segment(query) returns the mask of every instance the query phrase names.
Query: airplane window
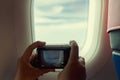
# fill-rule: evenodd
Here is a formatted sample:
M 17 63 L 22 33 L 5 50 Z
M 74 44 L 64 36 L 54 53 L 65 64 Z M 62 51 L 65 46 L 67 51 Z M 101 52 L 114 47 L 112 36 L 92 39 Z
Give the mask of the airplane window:
M 33 7 L 34 15 L 34 26 L 33 24 L 34 30 L 34 40 L 37 41 L 37 40 L 46 41 L 48 45 L 49 44 L 65 44 L 69 42 L 71 40 L 76 40 L 81 48 L 83 47 L 86 40 L 88 24 L 88 20 L 89 6 L 89 0 L 46 0 L 48 1 L 42 0 L 34 0 L 34 9 Z
M 100 38 L 102 34 L 102 31 L 103 27 L 99 27 L 104 23 L 101 22 L 103 18 L 104 10 L 104 8 L 102 8 L 104 4 L 104 0 L 100 1 L 102 0 L 46 0 L 48 1 L 42 0 L 33 0 L 32 5 L 33 3 L 32 11 L 32 15 L 33 19 L 32 24 L 33 24 L 32 28 L 33 28 L 34 41 L 40 40 L 42 41 L 46 41 L 48 45 L 49 44 L 65 44 L 69 42 L 71 40 L 76 40 L 79 46 L 80 50 L 80 56 L 81 56 L 85 57 L 86 61 L 92 61 L 96 55 L 97 53 L 96 51 L 98 50 L 100 41 Z

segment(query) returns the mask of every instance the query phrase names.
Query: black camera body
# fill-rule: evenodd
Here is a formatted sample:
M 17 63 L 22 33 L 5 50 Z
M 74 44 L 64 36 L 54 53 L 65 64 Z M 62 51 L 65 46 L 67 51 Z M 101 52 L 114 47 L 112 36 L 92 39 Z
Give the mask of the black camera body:
M 70 55 L 70 51 L 71 49 L 70 45 L 47 45 L 43 47 L 38 47 L 37 50 L 37 59 L 34 61 L 32 63 L 33 66 L 39 68 L 56 69 L 54 68 L 59 69 L 64 68 L 68 61 Z

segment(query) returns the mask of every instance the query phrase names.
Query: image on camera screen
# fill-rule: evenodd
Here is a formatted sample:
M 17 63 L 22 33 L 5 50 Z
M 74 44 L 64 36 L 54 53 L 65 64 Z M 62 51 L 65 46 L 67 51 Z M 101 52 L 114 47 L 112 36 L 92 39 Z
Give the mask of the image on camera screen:
M 45 50 L 47 51 L 42 51 L 41 56 L 42 56 L 41 61 L 41 67 L 63 67 L 64 61 L 64 51 L 60 50 Z

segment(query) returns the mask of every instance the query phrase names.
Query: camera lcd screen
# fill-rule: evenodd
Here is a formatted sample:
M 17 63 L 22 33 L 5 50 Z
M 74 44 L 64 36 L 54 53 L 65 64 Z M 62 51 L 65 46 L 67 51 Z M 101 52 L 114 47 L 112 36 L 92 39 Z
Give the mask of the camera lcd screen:
M 42 68 L 47 67 L 51 67 L 49 68 L 54 67 L 52 68 L 57 67 L 63 67 L 64 65 L 64 51 L 62 50 L 44 50 L 42 51 L 41 52 L 41 67 L 44 67 Z

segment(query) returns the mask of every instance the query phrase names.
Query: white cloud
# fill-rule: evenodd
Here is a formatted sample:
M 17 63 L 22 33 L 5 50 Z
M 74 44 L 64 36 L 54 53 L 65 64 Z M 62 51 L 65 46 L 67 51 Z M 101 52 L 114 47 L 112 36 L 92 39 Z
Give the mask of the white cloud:
M 57 20 L 53 20 L 46 18 L 35 18 L 35 23 L 53 23 L 64 22 L 66 20 L 61 19 Z
M 53 26 L 36 26 L 35 29 L 35 40 L 40 40 L 45 41 L 50 44 L 51 44 L 55 43 L 53 44 L 60 43 L 65 43 L 69 42 L 69 41 L 74 39 L 75 40 L 79 43 L 82 44 L 83 43 L 86 36 L 85 35 L 85 30 L 87 30 L 87 24 L 85 23 L 73 23 L 75 24 L 70 23 L 68 24 Z
M 62 12 L 62 11 L 64 7 L 60 6 L 57 6 L 53 7 L 53 11 L 56 15 L 57 12 L 57 14 Z
M 34 8 L 34 17 L 36 18 L 40 18 L 40 16 L 52 16 L 56 17 L 54 16 L 61 17 L 77 17 L 77 18 L 81 17 L 85 17 L 86 19 L 87 14 L 84 13 L 79 11 L 75 13 L 76 12 L 72 13 L 74 12 L 69 13 L 71 12 L 67 13 L 68 14 L 61 12 L 63 11 L 65 7 L 61 6 L 56 6 L 52 8 L 51 11 L 47 10 L 49 11 L 45 11 L 38 9 L 40 8 Z
M 34 10 L 34 15 L 37 16 L 38 19 L 38 16 L 49 16 L 54 15 L 55 17 L 58 13 L 62 13 L 60 12 L 65 8 L 61 6 L 56 6 L 52 8 L 50 12 L 49 10 L 47 11 L 43 11 L 35 7 Z
M 39 6 L 39 5 L 43 6 L 42 5 L 46 6 L 47 5 L 60 3 L 67 2 L 73 1 L 72 2 L 76 0 L 34 0 L 34 3 Z

